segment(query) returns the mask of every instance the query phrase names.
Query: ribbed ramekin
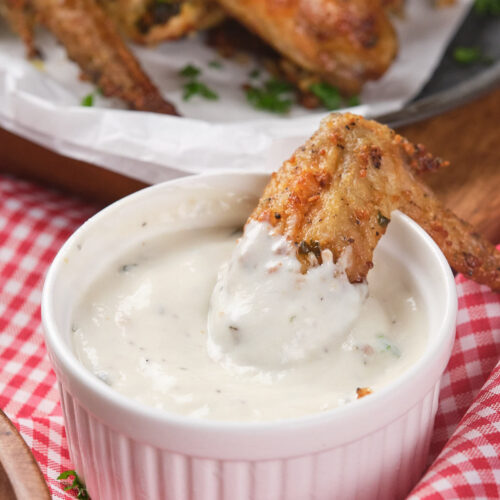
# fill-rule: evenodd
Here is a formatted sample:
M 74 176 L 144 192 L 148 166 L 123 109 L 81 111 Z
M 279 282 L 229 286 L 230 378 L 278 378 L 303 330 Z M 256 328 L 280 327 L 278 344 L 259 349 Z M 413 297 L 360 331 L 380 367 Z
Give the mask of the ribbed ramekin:
M 259 197 L 267 178 L 265 174 L 227 173 L 189 177 L 147 188 L 106 208 L 78 229 L 58 253 L 47 275 L 42 298 L 42 315 L 48 351 L 58 378 L 71 458 L 77 471 L 82 475 L 92 499 L 149 500 L 280 500 L 383 499 L 402 498 L 417 481 L 424 468 L 437 407 L 440 379 L 449 358 L 454 337 L 457 304 L 455 284 L 447 262 L 434 242 L 418 225 L 402 214 L 394 213 L 387 234 L 380 242 L 381 250 L 405 265 L 422 297 L 428 326 L 426 349 L 419 361 L 387 387 L 351 404 L 325 413 L 298 418 L 262 423 L 217 422 L 176 415 L 144 406 L 117 393 L 86 370 L 73 353 L 71 342 L 71 313 L 82 292 L 96 273 L 110 258 L 134 243 L 139 228 L 143 227 L 142 238 L 182 227 L 203 227 L 211 225 L 210 209 L 205 206 L 201 211 L 185 200 L 185 193 L 195 187 L 201 194 L 213 191 Z M 225 223 L 241 224 L 241 215 L 227 213 Z M 146 216 L 149 220 L 145 234 L 142 222 Z

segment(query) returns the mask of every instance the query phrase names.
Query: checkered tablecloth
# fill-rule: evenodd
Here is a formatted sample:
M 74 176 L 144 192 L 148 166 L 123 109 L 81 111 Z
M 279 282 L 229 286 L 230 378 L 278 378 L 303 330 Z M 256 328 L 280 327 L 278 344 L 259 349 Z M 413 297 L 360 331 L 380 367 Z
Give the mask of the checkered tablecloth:
M 43 341 L 40 314 L 41 293 L 45 272 L 61 245 L 78 226 L 96 211 L 98 207 L 24 181 L 0 175 L 0 406 L 15 424 L 32 450 L 50 487 L 54 499 L 73 498 L 64 492 L 57 476 L 64 470 L 72 468 L 68 452 L 55 376 L 51 368 Z M 457 282 L 459 301 L 457 336 L 450 362 L 444 376 L 429 461 L 430 466 L 426 474 L 410 495 L 410 499 L 500 498 L 500 330 L 500 295 L 459 276 Z

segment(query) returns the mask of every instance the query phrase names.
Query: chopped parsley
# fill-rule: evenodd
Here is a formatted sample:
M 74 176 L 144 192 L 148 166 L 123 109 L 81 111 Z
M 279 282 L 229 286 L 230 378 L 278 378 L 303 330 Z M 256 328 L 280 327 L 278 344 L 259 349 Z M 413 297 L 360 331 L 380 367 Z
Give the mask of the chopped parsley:
M 487 15 L 493 15 L 497 16 L 500 15 L 500 0 L 475 0 L 474 5 L 475 10 L 478 14 Z
M 202 82 L 194 81 L 190 81 L 184 85 L 183 90 L 184 88 L 183 99 L 186 101 L 197 95 L 209 100 L 218 100 L 218 95 L 212 90 Z
M 286 113 L 290 110 L 292 103 L 291 94 L 293 90 L 293 86 L 289 83 L 275 78 L 271 78 L 259 87 L 253 86 L 249 86 L 245 88 L 247 100 L 254 108 L 268 111 L 276 113 Z
M 339 109 L 341 106 L 342 100 L 339 92 L 337 88 L 325 82 L 317 82 L 319 83 L 314 83 L 308 88 L 321 102 L 326 109 L 331 111 Z
M 306 240 L 301 241 L 298 247 L 298 253 L 301 255 L 306 255 L 312 252 L 317 259 L 320 264 L 322 264 L 321 246 L 319 242 L 311 239 L 308 243 Z
M 221 69 L 223 66 L 221 62 L 217 60 L 213 60 L 208 63 L 209 68 L 210 67 L 216 69 Z
M 352 96 L 346 99 L 348 100 L 343 100 L 338 89 L 330 84 L 325 82 L 318 82 L 312 84 L 309 88 L 310 92 L 316 96 L 327 110 L 333 111 L 345 106 L 350 107 L 356 106 L 360 104 L 360 100 L 358 96 Z
M 297 94 L 297 90 L 294 85 L 287 81 L 273 77 L 258 86 L 255 81 L 261 76 L 261 69 L 255 68 L 248 73 L 248 77 L 255 82 L 244 86 L 247 100 L 254 108 L 271 112 L 283 114 L 289 112 Z M 313 95 L 317 97 L 322 105 L 328 110 L 336 110 L 342 107 L 352 107 L 360 104 L 360 100 L 358 96 L 352 96 L 346 99 L 343 99 L 338 89 L 330 84 L 325 82 L 317 82 L 310 85 L 309 90 Z
M 385 352 L 389 353 L 398 358 L 402 355 L 398 347 L 391 341 L 386 337 L 383 335 L 377 335 L 377 337 L 379 344 L 380 348 L 380 352 Z
M 378 210 L 377 216 L 377 220 L 378 224 L 382 227 L 386 227 L 389 223 L 390 222 L 390 218 L 386 217 L 379 211 Z
M 359 96 L 355 95 L 348 98 L 347 101 L 348 106 L 351 107 L 358 106 L 360 103 L 361 102 Z
M 75 470 L 68 470 L 63 472 L 58 476 L 57 480 L 65 480 L 72 476 L 74 477 L 72 483 L 65 487 L 64 491 L 76 490 L 76 494 L 78 499 L 85 500 L 90 500 L 90 497 L 83 482 L 79 477 Z
M 201 74 L 201 70 L 192 64 L 189 64 L 179 71 L 179 75 L 189 80 L 183 85 L 183 99 L 187 101 L 194 96 L 199 96 L 209 100 L 217 100 L 219 95 L 202 82 L 198 81 L 197 77 Z
M 454 60 L 461 64 L 466 65 L 476 63 L 486 63 L 488 64 L 492 62 L 491 58 L 488 57 L 483 54 L 480 49 L 473 47 L 466 47 L 460 46 L 455 48 L 453 52 L 453 56 Z
M 276 78 L 272 78 L 264 83 L 266 90 L 277 95 L 293 91 L 293 85 L 286 81 L 277 79 Z
M 191 64 L 188 64 L 179 71 L 179 75 L 186 78 L 196 78 L 201 74 L 201 70 L 195 66 Z
M 253 79 L 259 78 L 261 74 L 261 71 L 257 68 L 256 68 L 251 71 L 250 72 L 248 76 Z
M 92 107 L 94 104 L 94 93 L 90 93 L 88 94 L 82 98 L 81 102 L 81 106 L 86 107 Z

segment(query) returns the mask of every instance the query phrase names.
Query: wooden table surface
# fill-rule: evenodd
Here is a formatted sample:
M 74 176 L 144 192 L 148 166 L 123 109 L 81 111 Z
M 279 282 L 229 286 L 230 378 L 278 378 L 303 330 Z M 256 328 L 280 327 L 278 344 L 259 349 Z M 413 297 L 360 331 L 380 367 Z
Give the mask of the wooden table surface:
M 436 117 L 397 130 L 413 142 L 424 144 L 431 153 L 451 161 L 451 166 L 428 177 L 428 181 L 443 201 L 459 215 L 476 226 L 478 230 L 496 243 L 500 242 L 500 88 L 493 92 L 461 107 Z M 103 203 L 108 203 L 145 186 L 144 183 L 83 162 L 63 157 L 0 129 L 0 171 L 40 181 Z

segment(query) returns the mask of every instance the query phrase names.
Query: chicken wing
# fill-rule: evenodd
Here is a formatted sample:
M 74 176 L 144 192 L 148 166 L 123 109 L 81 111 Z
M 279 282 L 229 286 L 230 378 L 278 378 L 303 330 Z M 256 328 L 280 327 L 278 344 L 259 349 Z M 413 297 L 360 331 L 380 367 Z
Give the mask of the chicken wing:
M 408 215 L 424 228 L 440 247 L 453 268 L 480 283 L 488 284 L 493 290 L 500 290 L 500 253 L 487 241 L 474 232 L 473 228 L 442 205 L 427 186 L 419 178 L 422 173 L 439 168 L 447 163 L 426 152 L 422 146 L 414 146 L 384 125 L 349 113 L 331 115 L 323 120 L 319 129 L 272 177 L 257 207 L 249 219 L 268 222 L 295 244 L 304 272 L 313 262 L 321 260 L 321 250 L 330 249 L 336 261 L 346 249 L 350 249 L 350 259 L 346 272 L 350 282 L 363 282 L 372 266 L 372 255 L 379 239 L 385 232 L 393 210 L 399 210 Z
M 158 43 L 165 40 L 177 39 L 196 31 L 209 28 L 220 22 L 225 16 L 224 11 L 215 3 L 209 0 L 176 0 L 172 1 L 130 0 L 101 0 L 101 5 L 118 24 L 121 30 L 131 39 L 138 43 L 149 45 Z
M 318 75 L 347 94 L 357 93 L 365 81 L 379 78 L 386 70 L 394 58 L 397 51 L 397 42 L 394 30 L 387 16 L 383 0 L 352 0 L 348 2 L 339 0 L 217 0 L 233 16 L 264 39 L 280 52 L 300 66 Z
M 173 105 L 165 101 L 157 89 L 143 71 L 135 57 L 131 53 L 118 34 L 112 22 L 94 0 L 32 0 L 40 20 L 59 40 L 65 47 L 70 58 L 78 63 L 85 75 L 92 81 L 96 83 L 105 95 L 118 97 L 124 100 L 134 109 L 170 114 L 177 114 Z
M 38 54 L 35 46 L 33 33 L 35 21 L 35 17 L 30 0 L 0 0 L 0 17 L 5 17 L 13 32 L 21 38 L 26 48 L 27 58 L 35 58 Z
M 27 44 L 29 55 L 34 55 L 34 48 L 32 32 L 33 26 L 32 17 L 36 15 L 36 20 L 47 27 L 65 47 L 69 57 L 79 65 L 84 75 L 98 86 L 104 95 L 122 98 L 132 109 L 170 114 L 177 114 L 174 106 L 165 100 L 144 72 L 135 58 L 119 36 L 113 23 L 93 0 L 3 0 L 3 13 L 13 28 Z

